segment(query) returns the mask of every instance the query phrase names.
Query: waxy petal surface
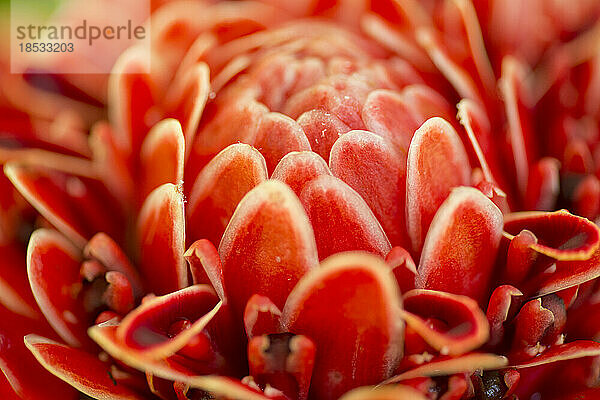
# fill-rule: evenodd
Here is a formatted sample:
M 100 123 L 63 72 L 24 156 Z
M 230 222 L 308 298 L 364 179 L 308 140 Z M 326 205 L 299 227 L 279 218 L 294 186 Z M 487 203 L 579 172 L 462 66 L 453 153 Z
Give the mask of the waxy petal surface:
M 210 283 L 221 300 L 225 300 L 222 266 L 218 251 L 212 243 L 206 239 L 202 239 L 193 243 L 186 252 L 184 256 L 190 266 L 190 270 L 194 284 Z
M 114 129 L 104 120 L 95 124 L 90 130 L 89 141 L 93 156 L 92 155 L 93 164 L 100 178 L 107 188 L 119 202 L 124 210 L 129 211 L 135 201 L 134 186 L 129 163 L 129 154 L 119 147 L 115 137 Z
M 185 147 L 184 138 L 181 126 L 177 120 L 170 119 L 166 119 L 155 125 L 150 131 L 143 142 L 140 153 L 141 177 L 141 195 L 140 199 L 144 200 L 151 191 L 165 183 L 179 184 L 183 180 L 185 151 Z
M 196 158 L 200 160 L 205 159 L 207 163 L 219 152 L 228 146 L 237 142 L 252 143 L 255 137 L 259 122 L 263 115 L 267 112 L 266 107 L 243 93 L 233 93 L 218 96 L 214 102 L 208 104 L 204 112 L 199 132 L 191 150 L 190 161 Z
M 243 317 L 246 334 L 250 339 L 251 337 L 276 333 L 280 330 L 280 323 L 281 313 L 280 309 L 271 302 L 271 300 L 264 296 L 257 295 L 253 295 L 249 300 L 244 311 L 244 315 Z
M 415 288 L 415 280 L 417 273 L 416 267 L 414 261 L 407 250 L 401 247 L 396 246 L 386 255 L 385 260 L 388 265 L 389 265 L 401 291 L 401 293 L 405 293 Z
M 489 325 L 484 313 L 473 299 L 465 296 L 460 296 L 442 292 L 427 290 L 417 289 L 406 293 L 403 297 L 404 307 L 403 316 L 407 324 L 415 331 L 430 345 L 444 355 L 448 354 L 454 356 L 466 353 L 479 347 L 485 343 L 489 336 Z M 428 323 L 429 318 L 443 321 L 445 330 L 440 330 L 433 327 Z
M 143 352 L 147 356 L 153 359 L 164 358 L 171 356 L 181 349 L 196 335 L 202 331 L 218 311 L 221 305 L 215 292 L 207 285 L 194 285 L 167 295 L 155 297 L 146 301 L 140 306 L 128 314 L 119 326 L 116 333 L 117 337 L 133 350 Z M 189 321 L 190 327 L 174 334 L 172 330 L 174 325 L 181 320 Z
M 137 227 L 137 236 L 139 247 L 139 265 L 140 271 L 145 280 L 145 285 L 149 291 L 159 295 L 171 292 L 187 286 L 188 273 L 185 261 L 183 257 L 185 244 L 185 229 L 183 196 L 178 186 L 167 183 L 154 190 L 145 201 L 138 218 Z
M 588 259 L 584 261 L 556 261 L 555 267 L 528 280 L 524 288 L 525 292 L 534 296 L 540 296 L 556 292 L 587 282 L 600 276 L 600 250 L 596 250 L 596 252 Z
M 531 272 L 537 258 L 539 254 L 530 246 L 539 242 L 537 238 L 530 230 L 522 230 L 519 234 L 511 238 L 508 247 L 506 255 L 506 265 L 501 274 L 502 281 L 513 284 L 518 284 L 524 281 Z
M 16 164 L 6 164 L 4 168 L 6 174 L 23 196 L 50 222 L 79 246 L 83 247 L 88 239 L 97 232 L 105 232 L 120 242 L 123 240 L 123 233 L 120 227 L 123 223 L 121 211 L 116 202 L 99 181 L 67 174 L 50 169 Z
M 300 278 L 319 263 L 313 233 L 308 218 L 296 196 L 287 186 L 277 180 L 269 180 L 256 187 L 243 198 L 235 212 L 223 236 L 218 252 L 222 258 L 225 293 L 237 316 L 241 317 L 248 300 L 254 293 L 269 297 L 277 307 L 282 307 L 289 293 Z
M 86 310 L 82 300 L 79 295 L 82 288 L 82 278 L 80 274 L 81 255 L 77 248 L 59 233 L 51 230 L 39 229 L 32 234 L 27 251 L 27 269 L 32 292 L 40 308 L 50 324 L 61 337 L 70 345 L 76 347 L 83 346 L 89 348 L 92 344 L 86 334 L 87 327 L 92 323 L 94 317 L 88 313 L 94 310 Z
M 150 57 L 141 46 L 134 46 L 125 51 L 116 62 L 109 80 L 108 89 L 108 98 L 110 114 L 109 119 L 115 130 L 115 141 L 122 150 L 129 154 L 136 154 L 139 149 L 144 138 L 154 121 L 147 120 L 155 103 L 155 93 L 156 89 L 147 70 L 147 61 Z
M 200 62 L 191 67 L 187 72 L 179 74 L 167 93 L 164 106 L 169 114 L 172 115 L 180 121 L 183 129 L 185 153 L 187 157 L 189 153 L 203 112 L 208 99 L 210 90 L 209 69 L 205 63 Z
M 3 399 L 10 400 L 21 400 L 21 397 L 19 397 L 10 384 L 5 376 L 0 376 L 0 395 Z
M 546 334 L 550 332 L 555 322 L 555 315 L 551 310 L 543 306 L 541 298 L 537 298 L 524 304 L 519 311 L 513 322 L 514 330 L 513 343 L 510 355 L 511 361 L 518 362 L 536 355 L 541 352 L 544 348 L 541 344 Z
M 297 122 L 302 128 L 310 144 L 311 150 L 320 155 L 326 162 L 329 158 L 331 149 L 336 140 L 344 134 L 351 130 L 350 128 L 336 116 L 326 111 L 318 109 L 315 109 L 304 113 L 298 118 Z
M 455 117 L 455 110 L 441 94 L 428 86 L 420 84 L 413 84 L 403 88 L 402 95 L 405 102 L 411 106 L 415 113 L 415 115 L 420 117 L 422 121 L 426 120 L 433 117 L 440 117 L 448 121 L 453 121 Z
M 398 245 L 407 246 L 408 240 L 405 225 L 405 199 L 406 171 L 404 155 L 396 150 L 391 144 L 381 137 L 367 131 L 351 131 L 336 141 L 332 148 L 329 163 L 333 175 L 340 179 L 357 191 L 369 206 L 380 223 L 392 245 Z
M 32 293 L 28 279 L 26 263 L 24 251 L 18 245 L 5 244 L 7 245 L 0 245 L 0 254 L 2 255 L 0 261 L 0 305 L 8 310 L 25 317 L 36 319 L 42 317 Z
M 511 307 L 514 309 L 515 304 L 518 300 L 519 297 L 523 296 L 523 293 L 513 286 L 507 285 L 502 285 L 495 289 L 492 294 L 486 311 L 486 315 L 490 326 L 490 337 L 489 344 L 494 345 L 499 344 L 504 335 L 504 325 L 509 319 Z
M 258 391 L 251 388 L 234 379 L 220 376 L 198 376 L 192 371 L 169 360 L 153 360 L 138 353 L 133 353 L 115 337 L 117 326 L 92 326 L 89 331 L 91 337 L 105 350 L 113 357 L 122 361 L 135 368 L 161 378 L 184 383 L 192 387 L 237 400 L 268 400 L 269 398 Z
M 415 133 L 408 152 L 406 176 L 406 204 L 407 230 L 412 242 L 413 249 L 417 252 L 421 250 L 427 232 L 436 212 L 454 187 L 466 185 L 470 182 L 470 168 L 466 152 L 454 128 L 447 122 L 440 118 L 433 118 L 426 121 Z
M 103 400 L 141 400 L 145 397 L 112 378 L 109 365 L 90 354 L 64 345 L 37 335 L 26 335 L 25 340 L 26 346 L 33 354 L 40 364 L 50 372 L 83 393 L 96 399 Z M 53 391 L 52 396 L 58 396 Z
M 23 337 L 27 334 L 33 332 L 56 337 L 52 329 L 45 321 L 23 317 L 0 307 L 0 317 L 4 322 L 0 328 L 0 362 L 1 378 L 6 380 L 6 388 L 0 389 L 0 396 L 5 391 L 10 393 L 1 399 L 19 399 L 46 400 L 49 392 L 64 400 L 74 400 L 80 397 L 74 389 L 54 377 L 40 365 L 36 361 L 32 354 L 28 351 L 23 342 Z
M 221 151 L 201 172 L 194 183 L 187 208 L 187 214 L 188 228 L 192 239 L 207 239 L 216 245 L 218 245 L 229 221 L 241 199 L 254 187 L 267 179 L 267 170 L 265 161 L 261 153 L 249 145 L 241 144 L 234 144 Z
M 580 340 L 561 345 L 554 346 L 538 356 L 526 361 L 513 366 L 513 367 L 518 369 L 538 366 L 559 361 L 581 358 L 582 357 L 596 356 L 600 355 L 600 345 L 599 343 L 587 340 Z
M 420 123 L 420 117 L 417 116 L 402 96 L 392 91 L 384 90 L 375 90 L 369 94 L 362 110 L 362 117 L 368 130 L 373 132 L 389 140 L 393 143 L 402 151 L 407 151 L 412 138 Z
M 104 233 L 99 233 L 93 236 L 83 250 L 83 254 L 88 258 L 94 259 L 98 261 L 110 271 L 116 271 L 121 273 L 127 278 L 133 289 L 136 296 L 142 295 L 142 281 L 136 268 L 131 263 L 127 256 L 114 240 Z
M 313 151 L 304 151 L 302 152 L 291 152 L 284 156 L 276 167 L 272 174 L 271 178 L 279 180 L 283 182 L 291 188 L 299 197 L 304 187 L 304 186 L 314 179 L 322 175 L 332 175 L 325 160 Z
M 382 256 L 386 255 L 390 251 L 391 246 L 379 222 L 366 203 L 359 194 L 342 181 L 334 177 L 323 175 L 306 185 L 300 197 L 314 230 L 319 256 L 321 260 L 333 254 L 344 251 L 361 250 Z
M 351 129 L 364 129 L 364 124 L 360 116 L 360 105 L 355 97 L 352 95 L 343 94 L 331 85 L 323 84 L 319 84 L 297 93 L 289 99 L 283 112 L 293 118 L 298 118 L 304 113 L 316 109 L 321 109 L 336 116 L 339 120 Z
M 403 323 L 400 316 L 401 302 L 398 289 L 389 269 L 382 260 L 372 255 L 357 252 L 335 255 L 323 262 L 321 268 L 313 270 L 301 280 L 290 295 L 283 310 L 282 325 L 284 331 L 305 335 L 315 342 L 317 351 L 311 386 L 311 395 L 321 399 L 335 399 L 353 387 L 377 383 L 391 374 L 402 354 Z M 368 352 L 361 350 L 368 348 Z
M 389 384 L 418 377 L 437 376 L 442 376 L 465 372 L 472 372 L 478 370 L 493 370 L 500 369 L 508 365 L 508 359 L 502 356 L 486 353 L 469 353 L 461 356 L 453 357 L 443 356 L 428 363 L 395 376 L 383 382 L 383 384 Z
M 600 245 L 600 230 L 595 224 L 588 220 L 574 215 L 565 210 L 561 210 L 554 212 L 533 211 L 525 212 L 518 212 L 507 215 L 504 219 L 504 230 L 512 236 L 516 235 L 524 229 L 530 230 L 538 239 L 537 243 L 531 244 L 530 248 L 542 254 L 555 259 L 567 261 L 574 260 L 585 260 L 591 257 Z
M 560 162 L 553 158 L 546 157 L 541 159 L 535 164 L 531 166 L 529 173 L 528 184 L 524 202 L 525 209 L 550 211 L 556 208 L 556 204 L 560 189 Z
M 502 232 L 502 215 L 499 209 L 484 195 L 475 188 L 461 187 L 454 189 L 435 215 L 424 243 L 416 281 L 416 288 L 439 290 L 471 297 L 481 304 L 487 298 L 492 271 Z
M 268 170 L 271 173 L 282 158 L 288 153 L 292 151 L 310 151 L 311 147 L 302 129 L 298 123 L 289 117 L 283 114 L 271 112 L 263 116 L 258 126 L 254 143 L 254 147 L 258 149 L 265 158 Z

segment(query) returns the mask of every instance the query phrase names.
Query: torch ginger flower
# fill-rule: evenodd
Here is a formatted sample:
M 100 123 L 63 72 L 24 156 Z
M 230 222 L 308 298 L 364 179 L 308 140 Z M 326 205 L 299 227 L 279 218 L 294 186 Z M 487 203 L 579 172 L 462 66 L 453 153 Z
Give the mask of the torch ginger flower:
M 97 76 L 85 83 L 69 77 L 54 77 L 67 94 L 45 96 L 57 118 L 21 100 L 45 90 L 21 76 L 2 75 L 4 90 L 0 105 L 15 114 L 0 119 L 11 145 L 0 148 L 5 175 L 1 185 L 0 350 L 3 398 L 118 399 L 324 399 L 365 400 L 394 399 L 561 399 L 598 397 L 600 254 L 600 182 L 597 168 L 600 70 L 598 47 L 600 8 L 595 1 L 514 3 L 502 0 L 474 4 L 467 0 L 402 2 L 170 2 L 156 7 L 152 16 L 152 70 L 141 70 L 144 48 L 132 47 L 122 53 L 109 76 Z M 64 135 L 42 135 L 48 125 Z

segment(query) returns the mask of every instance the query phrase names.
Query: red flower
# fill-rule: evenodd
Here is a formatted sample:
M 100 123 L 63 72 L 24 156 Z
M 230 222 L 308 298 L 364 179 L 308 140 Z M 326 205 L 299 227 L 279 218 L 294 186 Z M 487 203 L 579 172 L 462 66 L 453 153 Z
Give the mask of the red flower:
M 404 2 L 173 2 L 157 8 L 152 15 L 152 71 L 141 71 L 145 48 L 133 47 L 123 52 L 109 77 L 46 76 L 41 80 L 3 73 L 0 156 L 7 179 L 0 180 L 0 238 L 3 253 L 0 275 L 0 367 L 4 373 L 0 391 L 5 398 L 78 398 L 79 393 L 98 399 L 186 398 L 271 399 L 410 399 L 595 398 L 598 392 L 599 322 L 600 232 L 595 222 L 600 214 L 600 175 L 597 170 L 600 71 L 597 53 L 599 6 L 593 1 L 568 4 L 529 2 L 521 7 L 506 1 L 473 4 L 468 0 Z M 23 101 L 33 95 L 39 103 Z

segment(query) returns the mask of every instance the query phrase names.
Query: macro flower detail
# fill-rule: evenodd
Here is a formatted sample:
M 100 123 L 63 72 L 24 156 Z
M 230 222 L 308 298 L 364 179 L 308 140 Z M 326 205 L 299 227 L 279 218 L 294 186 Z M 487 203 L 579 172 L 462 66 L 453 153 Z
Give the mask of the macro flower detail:
M 121 51 L 110 75 L 10 74 L 8 55 L 0 52 L 0 160 L 5 173 L 0 179 L 0 397 L 8 399 L 153 399 L 326 400 L 593 399 L 600 396 L 600 308 L 600 190 L 598 129 L 600 118 L 600 7 L 596 1 L 514 3 L 507 1 L 217 1 L 152 1 L 151 47 L 135 45 Z M 64 6 L 77 16 L 82 5 L 66 0 Z M 153 61 L 149 72 L 142 67 L 146 55 Z

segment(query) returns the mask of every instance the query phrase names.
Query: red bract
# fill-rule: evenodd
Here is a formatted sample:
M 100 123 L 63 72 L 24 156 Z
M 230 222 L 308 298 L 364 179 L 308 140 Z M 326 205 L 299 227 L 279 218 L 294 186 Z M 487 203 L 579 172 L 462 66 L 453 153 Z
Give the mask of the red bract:
M 133 47 L 123 51 L 110 74 L 86 78 L 66 75 L 9 75 L 7 57 L 0 57 L 0 159 L 6 176 L 0 179 L 0 347 L 0 398 L 71 399 L 83 394 L 98 399 L 384 400 L 391 399 L 591 399 L 599 397 L 600 327 L 600 167 L 600 57 L 597 52 L 600 9 L 597 1 L 556 2 L 393 1 L 178 1 L 153 2 L 151 48 Z M 152 70 L 141 70 L 146 51 L 150 51 Z

